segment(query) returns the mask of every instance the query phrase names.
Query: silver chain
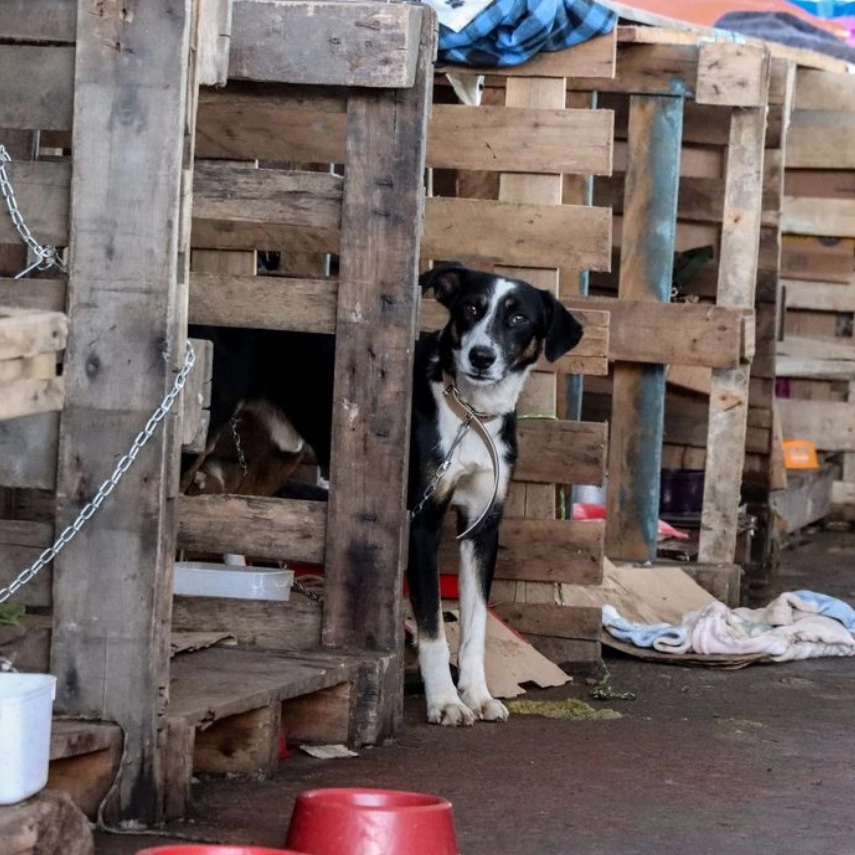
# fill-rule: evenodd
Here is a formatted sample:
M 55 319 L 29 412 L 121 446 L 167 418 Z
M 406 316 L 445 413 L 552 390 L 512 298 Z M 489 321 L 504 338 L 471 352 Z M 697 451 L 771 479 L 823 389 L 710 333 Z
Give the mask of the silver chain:
M 127 454 L 120 459 L 109 478 L 103 482 L 95 496 L 80 512 L 77 517 L 59 536 L 54 544 L 43 552 L 34 563 L 21 572 L 8 587 L 0 588 L 0 603 L 5 602 L 21 588 L 33 579 L 44 566 L 53 560 L 56 556 L 80 531 L 98 510 L 120 481 L 171 409 L 184 386 L 196 360 L 196 356 L 189 339 L 186 343 L 184 364 L 176 376 L 172 387 L 136 438 Z
M 60 258 L 56 247 L 48 245 L 43 246 L 35 239 L 23 218 L 18 205 L 14 190 L 6 171 L 6 163 L 10 163 L 12 159 L 4 146 L 0 143 L 0 189 L 5 200 L 11 218 L 21 238 L 25 242 L 35 259 L 32 263 L 13 278 L 18 279 L 25 277 L 35 270 L 46 270 L 54 266 L 64 273 L 68 271 Z
M 451 465 L 453 454 L 456 449 L 470 428 L 472 415 L 464 421 L 462 421 L 454 440 L 451 445 L 444 459 L 438 468 L 431 482 L 427 487 L 421 499 L 408 514 L 408 519 L 411 521 L 421 512 L 428 501 L 434 494 L 440 482 Z
M 248 473 L 248 466 L 246 460 L 239 429 L 239 422 L 240 420 L 238 416 L 234 416 L 230 422 L 233 441 L 237 455 L 239 466 L 243 477 L 246 477 Z

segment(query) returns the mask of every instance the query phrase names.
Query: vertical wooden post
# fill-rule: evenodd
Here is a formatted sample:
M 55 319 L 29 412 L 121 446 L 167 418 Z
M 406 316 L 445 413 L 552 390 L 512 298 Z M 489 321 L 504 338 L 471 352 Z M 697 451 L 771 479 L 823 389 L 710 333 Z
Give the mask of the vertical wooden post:
M 541 108 L 564 109 L 566 104 L 566 78 L 508 77 L 506 81 L 505 106 L 509 108 Z M 562 204 L 563 178 L 560 174 L 542 175 L 504 173 L 500 175 L 499 201 L 534 204 Z M 556 485 L 515 483 L 506 503 L 506 514 L 510 517 L 524 517 L 546 519 L 555 519 Z M 519 414 L 534 413 L 540 415 L 555 415 L 557 406 L 557 375 L 550 372 L 534 372 L 525 387 L 518 406 Z M 559 273 L 557 269 L 516 268 L 500 267 L 497 272 L 519 277 L 538 287 L 558 293 Z M 517 600 L 551 603 L 555 601 L 554 584 L 522 582 L 518 586 Z
M 66 403 L 61 429 L 57 497 L 58 527 L 67 525 L 110 473 L 172 385 L 174 366 L 182 360 L 182 309 L 176 296 L 184 258 L 179 249 L 191 13 L 191 0 L 129 0 L 121 4 L 79 0 L 74 113 L 69 298 L 70 333 L 65 365 Z M 163 712 L 168 692 L 169 638 L 175 534 L 174 475 L 178 450 L 172 413 L 98 513 L 55 561 L 52 670 L 58 678 L 57 709 L 66 714 L 93 715 L 120 723 L 126 737 L 123 770 L 107 817 L 156 823 L 163 814 Z
M 336 337 L 334 404 L 329 506 L 325 558 L 326 578 L 322 641 L 327 646 L 393 652 L 398 655 L 397 676 L 402 675 L 403 647 L 402 588 L 407 532 L 406 504 L 413 350 L 418 330 L 418 256 L 424 205 L 424 171 L 428 112 L 431 98 L 435 34 L 433 13 L 425 7 L 417 75 L 412 89 L 353 90 L 349 97 Z M 402 682 L 399 678 L 385 683 L 391 697 L 379 700 L 382 711 L 377 737 L 394 731 L 402 715 Z M 376 344 L 379 329 L 383 330 L 383 347 Z
M 766 119 L 765 98 L 762 106 L 732 110 L 725 182 L 725 195 L 717 296 L 717 305 L 750 308 L 754 306 L 758 260 Z M 698 558 L 699 562 L 718 563 L 734 562 L 746 440 L 750 364 L 733 369 L 713 369 L 711 386 L 706 471 Z
M 683 98 L 666 96 L 632 96 L 630 100 L 627 167 L 625 190 L 619 290 L 619 299 L 669 302 L 672 284 L 683 117 Z M 616 363 L 615 368 L 609 455 L 608 509 L 606 527 L 606 554 L 613 559 L 652 561 L 656 553 L 665 392 L 665 365 Z

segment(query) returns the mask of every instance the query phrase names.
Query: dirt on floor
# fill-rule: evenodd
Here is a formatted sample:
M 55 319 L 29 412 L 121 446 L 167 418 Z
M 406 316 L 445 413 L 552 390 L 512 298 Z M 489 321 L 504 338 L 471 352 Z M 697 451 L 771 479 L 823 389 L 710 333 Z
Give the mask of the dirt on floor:
M 620 716 L 555 718 L 516 714 L 504 725 L 482 723 L 468 729 L 441 728 L 424 723 L 421 697 L 407 698 L 405 727 L 393 745 L 361 751 L 359 757 L 320 761 L 295 750 L 270 780 L 210 779 L 194 784 L 192 816 L 156 837 L 98 834 L 97 855 L 124 855 L 183 836 L 207 841 L 283 846 L 295 796 L 304 789 L 340 786 L 383 787 L 438 794 L 451 799 L 461 855 L 583 855 L 651 853 L 658 855 L 850 855 L 855 852 L 855 660 L 829 658 L 724 670 L 651 664 L 609 654 L 606 663 L 614 690 L 635 693 L 635 700 L 592 701 L 585 683 L 525 695 L 528 700 L 575 698 Z M 810 589 L 855 602 L 855 532 L 818 532 L 784 555 L 776 586 L 779 590 Z

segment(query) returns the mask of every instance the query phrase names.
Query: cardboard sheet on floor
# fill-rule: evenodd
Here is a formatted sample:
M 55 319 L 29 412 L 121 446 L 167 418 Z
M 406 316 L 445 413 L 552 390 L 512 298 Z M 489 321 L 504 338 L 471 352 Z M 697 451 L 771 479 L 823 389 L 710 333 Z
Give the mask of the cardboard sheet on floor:
M 535 649 L 530 643 L 493 613 L 488 611 L 485 653 L 485 666 L 487 682 L 493 695 L 498 698 L 512 698 L 524 693 L 523 683 L 533 683 L 542 688 L 564 685 L 573 679 L 554 663 Z M 458 620 L 446 622 L 446 632 L 454 664 L 459 646 L 459 611 L 455 608 L 444 608 L 445 613 L 454 615 Z
M 603 607 L 610 604 L 626 619 L 633 622 L 680 624 L 685 614 L 715 602 L 715 598 L 677 565 L 656 565 L 649 567 L 615 564 L 605 558 L 602 584 L 594 586 L 562 585 L 563 602 L 568 605 Z M 736 668 L 767 658 L 761 654 L 735 656 L 729 655 L 668 654 L 649 648 L 642 648 L 619 641 L 603 629 L 601 641 L 604 645 L 645 661 Z

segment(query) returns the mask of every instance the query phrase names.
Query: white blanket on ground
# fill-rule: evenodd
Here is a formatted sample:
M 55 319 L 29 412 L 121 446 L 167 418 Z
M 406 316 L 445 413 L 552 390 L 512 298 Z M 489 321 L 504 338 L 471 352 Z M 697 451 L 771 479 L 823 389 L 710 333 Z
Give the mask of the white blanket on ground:
M 841 600 L 807 591 L 785 592 L 762 609 L 730 608 L 719 602 L 714 602 L 700 609 L 686 614 L 680 624 L 640 624 L 627 621 L 611 606 L 603 606 L 603 627 L 617 639 L 642 647 L 651 647 L 661 652 L 677 654 L 764 654 L 774 661 L 786 661 L 824 656 L 855 656 L 855 611 Z

